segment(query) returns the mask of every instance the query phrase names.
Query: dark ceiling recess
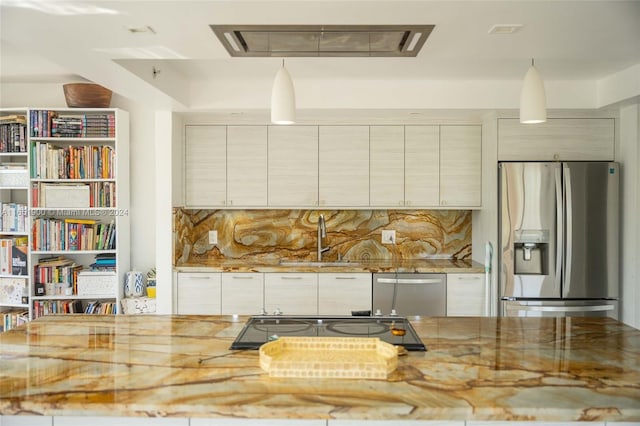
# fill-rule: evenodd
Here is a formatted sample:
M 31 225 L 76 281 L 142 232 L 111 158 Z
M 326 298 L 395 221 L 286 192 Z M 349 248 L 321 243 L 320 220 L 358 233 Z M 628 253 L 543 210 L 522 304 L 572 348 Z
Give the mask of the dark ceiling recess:
M 411 57 L 417 55 L 434 27 L 433 25 L 264 25 L 209 25 L 231 56 L 242 57 Z

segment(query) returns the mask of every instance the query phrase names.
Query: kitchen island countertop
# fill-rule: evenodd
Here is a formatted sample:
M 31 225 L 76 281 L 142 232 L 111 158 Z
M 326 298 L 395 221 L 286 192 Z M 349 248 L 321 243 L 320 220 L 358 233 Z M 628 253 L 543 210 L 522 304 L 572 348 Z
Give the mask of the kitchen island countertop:
M 640 421 L 640 331 L 608 318 L 426 318 L 410 321 L 428 348 L 428 352 L 412 352 L 399 358 L 398 369 L 386 380 L 342 379 L 294 379 L 272 378 L 259 368 L 257 350 L 233 351 L 228 348 L 247 319 L 215 316 L 116 316 L 70 315 L 44 317 L 0 335 L 0 415 L 39 414 L 50 416 L 140 416 L 327 419 L 357 419 L 587 421 Z

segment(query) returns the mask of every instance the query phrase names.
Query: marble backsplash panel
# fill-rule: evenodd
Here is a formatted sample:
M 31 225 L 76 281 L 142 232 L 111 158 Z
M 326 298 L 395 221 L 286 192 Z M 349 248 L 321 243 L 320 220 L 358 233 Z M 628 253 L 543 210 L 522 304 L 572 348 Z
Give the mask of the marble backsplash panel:
M 471 259 L 472 233 L 471 211 L 457 210 L 208 210 L 195 210 L 174 208 L 173 214 L 174 238 L 174 266 L 193 264 L 206 265 L 232 260 L 243 260 L 250 262 L 289 260 L 317 260 L 317 224 L 319 215 L 323 213 L 326 223 L 327 237 L 323 239 L 323 247 L 330 247 L 330 251 L 323 253 L 323 260 L 337 260 L 339 255 L 348 260 L 391 260 L 393 255 L 400 259 L 417 259 L 429 257 L 449 256 L 459 259 Z M 396 246 L 381 244 L 381 232 L 384 228 L 396 230 Z M 218 230 L 218 244 L 212 246 L 208 241 L 209 230 Z

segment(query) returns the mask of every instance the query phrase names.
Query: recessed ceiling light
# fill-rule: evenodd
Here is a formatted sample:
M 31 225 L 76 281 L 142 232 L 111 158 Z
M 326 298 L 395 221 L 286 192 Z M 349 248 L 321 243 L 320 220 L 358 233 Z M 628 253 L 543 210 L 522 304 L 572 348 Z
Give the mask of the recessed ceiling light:
M 517 32 L 524 26 L 521 24 L 495 24 L 489 29 L 488 34 L 512 34 Z

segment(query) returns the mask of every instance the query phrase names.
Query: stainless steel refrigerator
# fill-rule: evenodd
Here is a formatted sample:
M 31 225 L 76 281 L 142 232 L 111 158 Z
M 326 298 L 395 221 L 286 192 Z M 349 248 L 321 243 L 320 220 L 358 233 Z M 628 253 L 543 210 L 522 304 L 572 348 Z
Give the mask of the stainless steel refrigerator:
M 619 167 L 617 163 L 601 162 L 506 163 L 499 163 L 500 300 L 501 314 L 508 316 L 608 316 L 618 319 L 619 273 L 618 243 L 619 239 Z

